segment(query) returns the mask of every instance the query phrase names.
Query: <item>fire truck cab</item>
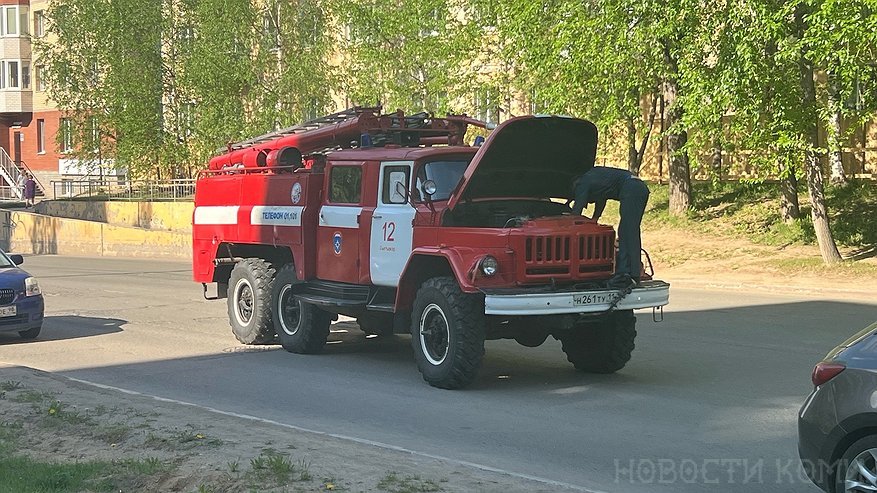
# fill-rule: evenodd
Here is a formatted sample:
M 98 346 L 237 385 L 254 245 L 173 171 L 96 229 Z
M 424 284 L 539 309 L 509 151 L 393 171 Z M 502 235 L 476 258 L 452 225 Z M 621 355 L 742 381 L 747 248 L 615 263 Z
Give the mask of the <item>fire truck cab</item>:
M 356 108 L 235 145 L 213 160 L 197 181 L 193 222 L 194 276 L 196 282 L 217 284 L 217 297 L 226 297 L 230 324 L 237 339 L 246 344 L 278 342 L 293 353 L 317 353 L 325 346 L 331 321 L 339 315 L 354 317 L 363 331 L 373 334 L 409 333 L 420 373 L 429 384 L 443 388 L 462 388 L 474 380 L 484 354 L 485 339 L 511 338 L 528 347 L 540 346 L 550 335 L 560 340 L 570 362 L 582 371 L 609 373 L 621 369 L 630 358 L 636 333 L 633 309 L 662 307 L 669 301 L 669 285 L 646 274 L 639 286 L 624 292 L 607 288 L 606 281 L 614 272 L 616 250 L 614 228 L 571 213 L 572 180 L 595 164 L 597 128 L 586 120 L 553 116 L 518 117 L 500 124 L 479 147 L 463 144 L 468 125 L 485 125 L 466 117 L 433 118 L 429 115 L 381 114 L 379 108 Z

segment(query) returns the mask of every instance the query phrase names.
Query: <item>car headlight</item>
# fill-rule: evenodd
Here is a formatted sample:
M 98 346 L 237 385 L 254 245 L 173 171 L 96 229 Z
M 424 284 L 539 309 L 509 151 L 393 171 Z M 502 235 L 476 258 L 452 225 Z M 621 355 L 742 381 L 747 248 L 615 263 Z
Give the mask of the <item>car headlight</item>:
M 25 279 L 25 292 L 26 296 L 33 296 L 40 295 L 41 291 L 37 279 L 33 277 L 29 277 Z
M 480 267 L 483 274 L 488 277 L 493 276 L 497 273 L 498 269 L 498 261 L 493 257 L 488 255 L 483 258 L 480 264 Z

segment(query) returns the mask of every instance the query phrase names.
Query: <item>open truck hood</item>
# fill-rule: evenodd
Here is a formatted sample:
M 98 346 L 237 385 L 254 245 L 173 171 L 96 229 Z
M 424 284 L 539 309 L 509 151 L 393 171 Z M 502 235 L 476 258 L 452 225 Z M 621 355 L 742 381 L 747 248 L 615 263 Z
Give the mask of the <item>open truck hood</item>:
M 530 197 L 573 198 L 573 182 L 575 178 L 594 166 L 597 146 L 597 130 L 594 124 L 585 120 L 567 117 L 551 116 L 526 116 L 508 120 L 497 127 L 474 156 L 454 194 L 450 197 L 448 205 L 452 209 L 459 201 L 495 197 Z

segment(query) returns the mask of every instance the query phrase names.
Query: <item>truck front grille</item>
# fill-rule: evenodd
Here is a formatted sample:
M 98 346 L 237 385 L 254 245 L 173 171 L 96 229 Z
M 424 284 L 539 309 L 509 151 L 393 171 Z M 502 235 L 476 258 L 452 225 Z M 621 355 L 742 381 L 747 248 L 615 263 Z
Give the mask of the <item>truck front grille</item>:
M 522 274 L 525 282 L 545 281 L 551 279 L 562 280 L 567 279 L 572 280 L 596 278 L 611 274 L 614 262 L 614 232 L 568 235 L 532 235 L 524 237 L 523 246 L 524 268 Z

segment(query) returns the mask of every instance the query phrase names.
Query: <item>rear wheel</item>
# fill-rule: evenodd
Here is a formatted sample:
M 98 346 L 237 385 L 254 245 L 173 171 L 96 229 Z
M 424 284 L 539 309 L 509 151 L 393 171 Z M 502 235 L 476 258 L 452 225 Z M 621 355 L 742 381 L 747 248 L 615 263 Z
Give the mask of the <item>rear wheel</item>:
M 838 463 L 835 478 L 835 493 L 853 493 L 877 491 L 877 436 L 869 435 L 853 443 L 845 452 Z
M 250 258 L 237 263 L 232 270 L 228 285 L 229 289 L 227 301 L 229 321 L 234 335 L 242 344 L 265 344 L 273 341 L 275 337 L 274 328 L 271 322 L 270 300 L 275 272 L 271 264 L 262 259 Z
M 34 339 L 40 334 L 41 330 L 41 326 L 40 326 L 22 331 L 19 331 L 19 336 L 23 339 L 29 340 Z
M 558 336 L 562 344 L 562 348 L 568 359 L 578 370 L 593 373 L 613 373 L 623 368 L 630 359 L 634 347 L 636 318 L 632 310 L 621 310 L 612 312 L 599 321 L 582 324 Z
M 412 344 L 417 365 L 424 380 L 433 386 L 448 389 L 455 389 L 467 386 L 476 376 L 483 357 L 486 328 L 483 304 L 476 295 L 464 294 L 452 277 L 431 278 L 422 284 L 417 293 L 412 312 Z
M 328 337 L 331 320 L 331 315 L 311 304 L 305 303 L 295 297 L 293 291 L 293 285 L 299 282 L 293 265 L 288 264 L 279 271 L 274 283 L 271 306 L 273 311 L 274 328 L 283 348 L 290 352 L 305 354 L 319 353 L 325 345 Z

